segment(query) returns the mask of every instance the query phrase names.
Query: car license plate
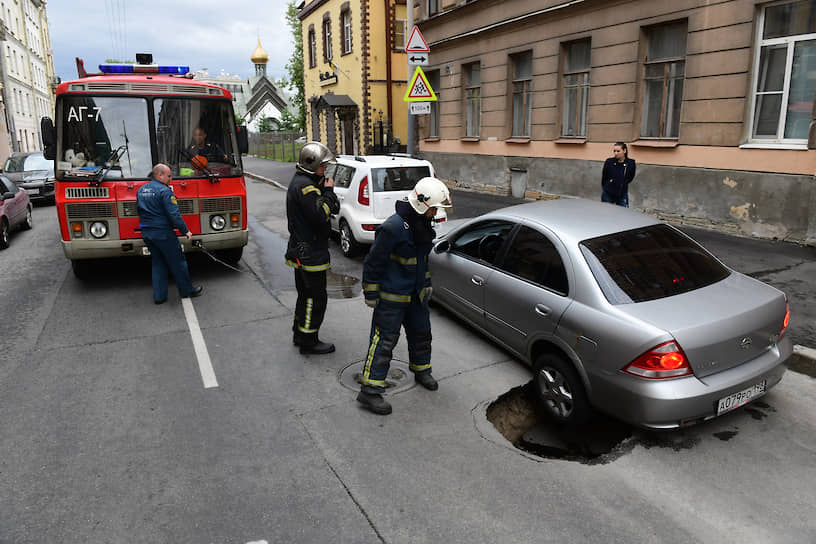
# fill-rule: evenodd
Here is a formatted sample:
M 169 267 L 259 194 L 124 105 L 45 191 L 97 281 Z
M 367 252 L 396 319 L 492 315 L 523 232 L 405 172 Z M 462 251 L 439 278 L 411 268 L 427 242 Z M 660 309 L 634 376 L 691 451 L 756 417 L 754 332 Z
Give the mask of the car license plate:
M 27 194 L 32 195 L 39 195 L 40 191 L 39 192 L 39 188 L 31 188 L 33 189 L 26 188 L 25 190 Z
M 766 380 L 764 380 L 746 389 L 723 398 L 718 401 L 717 411 L 717 415 L 720 415 L 744 405 L 754 398 L 764 394 L 766 390 Z
M 142 247 L 142 255 L 145 256 L 149 256 L 151 253 L 148 247 L 144 246 L 146 247 Z

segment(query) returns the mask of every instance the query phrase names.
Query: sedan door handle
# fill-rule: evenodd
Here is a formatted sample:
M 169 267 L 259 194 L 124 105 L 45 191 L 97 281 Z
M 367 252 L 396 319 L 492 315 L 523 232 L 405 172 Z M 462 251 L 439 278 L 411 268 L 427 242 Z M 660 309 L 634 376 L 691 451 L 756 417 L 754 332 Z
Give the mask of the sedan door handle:
M 482 286 L 484 282 L 484 279 L 479 276 L 475 275 L 471 277 L 471 279 L 472 283 L 478 286 Z
M 551 309 L 543 304 L 537 304 L 534 308 L 535 312 L 545 317 L 550 315 L 551 311 Z

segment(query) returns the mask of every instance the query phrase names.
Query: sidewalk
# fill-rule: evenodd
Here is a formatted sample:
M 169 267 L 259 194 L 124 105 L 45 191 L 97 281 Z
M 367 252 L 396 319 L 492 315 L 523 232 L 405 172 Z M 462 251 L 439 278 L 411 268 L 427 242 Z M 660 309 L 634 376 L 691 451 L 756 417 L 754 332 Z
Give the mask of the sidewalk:
M 816 320 L 816 282 L 811 278 L 816 278 L 816 249 L 786 242 L 743 238 L 692 227 L 681 226 L 682 230 L 688 233 L 729 266 L 743 273 L 772 285 L 786 292 L 790 300 L 792 322 L 789 331 L 796 348 L 788 367 L 816 378 Z M 244 164 L 248 175 L 285 190 L 294 171 L 294 163 L 277 162 L 253 157 L 244 157 Z M 494 209 L 511 204 L 510 198 L 453 189 L 454 203 L 466 201 L 471 209 L 481 212 L 487 209 Z M 457 204 L 457 218 L 468 217 L 466 208 Z

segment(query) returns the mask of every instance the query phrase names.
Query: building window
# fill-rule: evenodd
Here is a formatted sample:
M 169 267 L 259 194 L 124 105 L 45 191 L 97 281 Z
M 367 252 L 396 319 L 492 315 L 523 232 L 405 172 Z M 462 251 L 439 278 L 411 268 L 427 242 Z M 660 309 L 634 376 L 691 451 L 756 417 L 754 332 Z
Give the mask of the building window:
M 480 69 L 480 63 L 476 63 L 468 64 L 463 67 L 465 82 L 465 108 L 466 112 L 465 125 L 467 137 L 479 137 L 480 131 L 480 113 L 481 109 L 480 90 L 481 86 Z
M 402 19 L 395 19 L 394 23 L 393 32 L 394 48 L 401 49 L 405 49 L 406 35 L 406 20 Z
M 426 76 L 431 87 L 434 90 L 437 97 L 437 101 L 431 101 L 431 112 L 428 118 L 428 125 L 427 138 L 440 138 L 440 121 L 439 102 L 441 93 L 440 90 L 440 74 L 439 70 L 427 71 Z
M 644 97 L 641 132 L 641 137 L 652 138 L 677 138 L 679 133 L 680 112 L 683 92 L 687 29 L 687 25 L 684 21 L 650 28 L 647 35 L 647 53 L 645 62 L 644 87 Z
M 332 54 L 331 31 L 331 23 L 329 19 L 325 19 L 323 22 L 323 46 L 324 62 L 328 62 L 332 60 L 333 56 Z
M 439 0 L 428 0 L 428 14 L 429 16 L 437 14 L 439 11 Z
M 512 137 L 530 137 L 530 132 L 532 85 L 532 51 L 522 53 L 511 56 L 511 61 L 513 77 L 512 84 Z
M 344 9 L 341 14 L 341 26 L 342 34 L 341 38 L 342 46 L 342 54 L 344 55 L 352 52 L 351 25 L 351 15 L 349 9 Z
M 563 97 L 562 128 L 562 136 L 569 137 L 586 137 L 586 121 L 589 90 L 590 60 L 591 45 L 589 39 L 564 45 Z
M 762 13 L 760 27 L 760 41 L 755 62 L 755 82 L 752 109 L 752 139 L 782 141 L 793 143 L 803 143 L 807 140 L 816 85 L 816 12 L 811 1 L 800 0 L 765 7 Z
M 316 66 L 316 38 L 314 28 L 310 26 L 308 33 L 308 47 L 309 63 L 309 67 L 312 68 Z

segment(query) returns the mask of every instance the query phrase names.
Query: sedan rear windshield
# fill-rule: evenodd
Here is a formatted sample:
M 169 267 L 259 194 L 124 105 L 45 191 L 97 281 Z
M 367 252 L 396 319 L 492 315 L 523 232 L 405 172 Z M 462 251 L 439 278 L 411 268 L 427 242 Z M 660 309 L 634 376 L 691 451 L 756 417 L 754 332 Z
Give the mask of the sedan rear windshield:
M 622 304 L 649 301 L 684 293 L 710 285 L 727 277 L 731 272 L 698 244 L 670 226 L 660 224 L 582 241 L 580 248 L 607 300 L 613 304 Z
M 393 191 L 407 191 L 412 189 L 420 179 L 431 175 L 429 166 L 414 166 L 412 167 L 400 167 L 372 168 L 372 183 L 374 192 Z

